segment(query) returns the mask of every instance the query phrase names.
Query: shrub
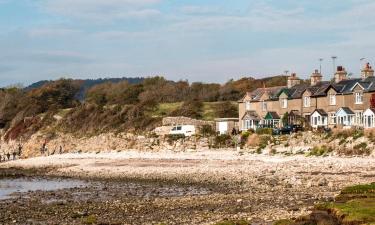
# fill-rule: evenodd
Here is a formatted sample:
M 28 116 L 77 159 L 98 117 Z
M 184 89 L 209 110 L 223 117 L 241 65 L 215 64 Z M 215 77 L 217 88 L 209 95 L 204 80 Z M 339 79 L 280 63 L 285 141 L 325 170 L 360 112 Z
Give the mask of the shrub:
M 256 133 L 260 135 L 272 135 L 272 133 L 273 129 L 271 128 L 260 128 L 256 130 Z
M 97 222 L 97 220 L 96 216 L 92 215 L 90 215 L 87 217 L 82 219 L 82 223 L 85 224 L 89 225 L 94 224 L 98 223 Z
M 368 146 L 367 143 L 363 142 L 359 144 L 354 146 L 353 148 L 354 152 L 352 152 L 356 155 L 369 155 L 371 152 L 369 148 L 368 150 Z
M 213 136 L 217 133 L 216 132 L 211 125 L 208 125 L 206 124 L 204 125 L 199 128 L 199 133 L 204 137 L 208 137 Z
M 232 137 L 230 135 L 224 134 L 223 135 L 219 135 L 215 137 L 215 141 L 214 146 L 217 148 L 222 148 L 223 146 L 227 147 L 232 146 L 233 148 L 233 144 Z
M 185 135 L 183 134 L 169 134 L 165 136 L 167 140 L 168 143 L 171 144 L 172 144 L 177 141 L 183 139 L 185 139 Z
M 359 138 L 364 136 L 364 131 L 362 130 L 356 130 L 353 135 L 353 139 L 355 140 Z
M 216 104 L 214 108 L 215 114 L 215 116 L 219 118 L 223 118 L 238 117 L 238 109 L 237 105 L 229 101 L 224 101 L 226 102 L 221 102 Z
M 313 148 L 308 155 L 311 156 L 324 156 L 333 151 L 334 150 L 330 147 L 325 146 L 317 147 L 317 146 Z
M 348 141 L 346 139 L 342 139 L 339 141 L 339 145 L 343 145 Z

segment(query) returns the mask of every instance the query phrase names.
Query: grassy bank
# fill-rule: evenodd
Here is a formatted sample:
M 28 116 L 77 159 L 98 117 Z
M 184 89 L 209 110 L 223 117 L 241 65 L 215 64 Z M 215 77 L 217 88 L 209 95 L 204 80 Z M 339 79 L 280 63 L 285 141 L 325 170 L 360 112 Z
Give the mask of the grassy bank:
M 328 203 L 322 204 L 317 206 L 318 209 L 326 210 L 339 219 L 342 224 L 375 224 L 375 183 L 365 185 L 361 185 L 345 188 L 337 198 L 335 202 Z
M 307 216 L 299 218 L 294 221 L 288 220 L 281 220 L 274 223 L 274 225 L 302 225 L 307 224 L 316 225 L 320 224 L 341 225 L 375 225 L 375 183 L 366 185 L 359 185 L 345 188 L 336 198 L 334 202 L 322 203 L 317 205 L 313 213 Z

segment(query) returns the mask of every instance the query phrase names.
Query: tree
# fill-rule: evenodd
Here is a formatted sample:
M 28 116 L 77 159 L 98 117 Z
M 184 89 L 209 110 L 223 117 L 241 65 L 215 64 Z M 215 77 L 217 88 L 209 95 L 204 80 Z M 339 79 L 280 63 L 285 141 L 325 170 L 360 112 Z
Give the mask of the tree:
M 203 104 L 201 101 L 197 100 L 190 100 L 192 101 L 187 101 L 183 103 L 181 107 L 171 113 L 170 116 L 183 116 L 192 118 L 197 119 L 201 119 L 203 116 Z
M 290 125 L 289 124 L 289 113 L 288 112 L 284 113 L 284 114 L 282 118 L 282 122 L 284 126 Z
M 223 102 L 216 104 L 214 108 L 215 112 L 215 116 L 219 118 L 227 118 L 238 117 L 238 108 L 236 105 L 229 101 L 224 101 L 226 102 Z

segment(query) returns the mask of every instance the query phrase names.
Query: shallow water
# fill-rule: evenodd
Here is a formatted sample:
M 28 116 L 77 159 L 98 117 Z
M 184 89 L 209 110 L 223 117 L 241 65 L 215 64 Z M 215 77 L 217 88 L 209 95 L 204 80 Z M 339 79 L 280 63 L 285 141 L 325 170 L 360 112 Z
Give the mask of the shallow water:
M 19 192 L 23 193 L 30 191 L 50 191 L 64 189 L 69 188 L 84 187 L 88 185 L 88 183 L 79 180 L 67 179 L 54 179 L 32 178 L 19 178 L 11 179 L 8 178 L 4 179 L 0 179 L 0 200 L 12 198 L 12 194 Z

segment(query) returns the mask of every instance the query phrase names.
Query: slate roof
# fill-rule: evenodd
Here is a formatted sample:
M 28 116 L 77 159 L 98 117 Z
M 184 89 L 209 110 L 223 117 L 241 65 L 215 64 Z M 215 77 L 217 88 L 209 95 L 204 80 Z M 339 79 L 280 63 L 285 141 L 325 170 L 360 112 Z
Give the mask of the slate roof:
M 287 94 L 289 98 L 294 99 L 301 98 L 303 93 L 309 86 L 308 84 L 299 84 L 297 85 L 296 85 L 291 88 L 285 88 L 284 87 L 283 92 Z
M 245 118 L 250 120 L 259 121 L 261 120 L 260 116 L 254 111 L 247 111 L 243 117 L 242 118 L 243 121 Z
M 254 91 L 250 93 L 251 98 L 255 101 L 259 101 L 263 94 L 268 93 L 271 100 L 272 99 L 278 99 L 278 96 L 281 91 L 287 87 L 285 86 L 276 86 L 278 87 L 260 88 L 259 88 Z
M 328 116 L 328 114 L 322 109 L 315 109 L 313 113 L 312 114 L 315 112 L 317 112 L 321 115 L 324 116 Z
M 246 93 L 251 97 L 252 101 L 259 101 L 263 94 L 267 92 L 269 95 L 269 100 L 278 100 L 281 93 L 285 93 L 289 99 L 295 99 L 302 98 L 303 92 L 308 91 L 312 93 L 312 97 L 326 96 L 329 89 L 332 88 L 339 94 L 349 94 L 353 92 L 353 88 L 358 84 L 359 84 L 364 88 L 364 92 L 375 92 L 375 76 L 371 77 L 367 77 L 366 79 L 356 78 L 351 79 L 343 80 L 337 83 L 326 81 L 320 82 L 312 87 L 308 84 L 299 84 L 294 86 L 290 88 L 283 86 L 264 88 L 258 88 L 252 92 Z
M 343 107 L 338 110 L 339 112 L 341 109 L 348 115 L 355 115 L 355 113 L 348 107 Z
M 280 119 L 280 117 L 276 112 L 272 111 L 271 111 L 267 113 L 265 117 L 265 118 L 269 116 L 271 116 L 272 119 L 277 119 L 275 120 Z

